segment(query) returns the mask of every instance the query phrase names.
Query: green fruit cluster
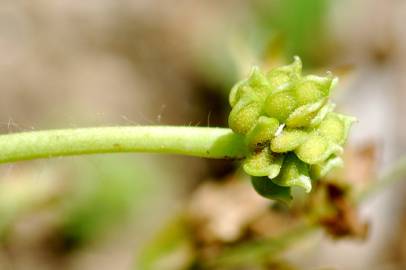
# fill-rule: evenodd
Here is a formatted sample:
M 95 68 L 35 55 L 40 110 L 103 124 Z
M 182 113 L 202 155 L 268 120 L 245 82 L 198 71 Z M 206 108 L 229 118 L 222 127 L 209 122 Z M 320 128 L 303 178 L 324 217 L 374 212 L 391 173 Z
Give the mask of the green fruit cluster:
M 324 176 L 333 168 L 341 165 L 342 161 L 339 156 L 342 152 L 351 125 L 355 120 L 354 118 L 333 112 L 335 106 L 329 99 L 330 92 L 339 80 L 330 73 L 323 77 L 312 75 L 302 76 L 302 64 L 299 57 L 295 57 L 294 62 L 289 65 L 276 68 L 266 73 L 254 66 L 248 78 L 239 82 L 232 88 L 229 98 L 232 110 L 229 116 L 229 126 L 236 133 L 245 135 L 246 143 L 250 153 L 242 165 L 245 172 L 254 177 L 252 181 L 262 195 L 273 194 L 269 189 L 279 190 L 284 194 L 290 194 L 291 186 L 299 186 L 310 192 L 312 185 L 311 181 Z

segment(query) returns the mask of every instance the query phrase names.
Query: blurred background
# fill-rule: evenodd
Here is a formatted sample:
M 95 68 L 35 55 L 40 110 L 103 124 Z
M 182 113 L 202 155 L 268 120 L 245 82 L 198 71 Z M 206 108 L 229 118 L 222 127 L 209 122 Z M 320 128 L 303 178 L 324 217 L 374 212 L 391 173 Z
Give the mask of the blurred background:
M 90 126 L 155 125 L 227 126 L 228 105 L 227 96 L 232 85 L 247 74 L 253 64 L 267 69 L 291 62 L 295 54 L 301 56 L 306 73 L 324 74 L 328 69 L 341 78 L 333 97 L 341 112 L 356 116 L 360 121 L 353 127 L 348 147 L 345 169 L 334 178 L 360 189 L 372 183 L 406 152 L 405 106 L 406 98 L 406 2 L 398 0 L 222 0 L 169 1 L 159 0 L 89 0 L 29 1 L 1 0 L 0 6 L 0 129 L 2 133 L 59 128 L 70 128 Z M 326 231 L 289 230 L 315 211 L 301 211 L 310 207 L 306 202 L 290 210 L 259 197 L 234 162 L 164 155 L 130 154 L 113 154 L 31 161 L 0 165 L 0 269 L 159 269 L 406 269 L 406 183 L 398 183 L 379 191 L 379 195 L 369 198 L 353 209 L 342 203 L 336 205 L 334 222 L 346 220 L 345 229 L 338 229 L 327 222 Z M 310 209 L 321 209 L 317 195 Z

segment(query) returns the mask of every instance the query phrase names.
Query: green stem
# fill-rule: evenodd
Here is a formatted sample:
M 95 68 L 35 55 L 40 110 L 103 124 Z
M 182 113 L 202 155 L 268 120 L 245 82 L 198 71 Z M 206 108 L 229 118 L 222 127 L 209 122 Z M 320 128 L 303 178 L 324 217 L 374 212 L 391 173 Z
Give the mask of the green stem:
M 182 127 L 154 126 L 134 126 L 130 127 L 108 127 L 39 131 L 0 135 L 0 163 L 41 158 L 47 158 L 61 156 L 101 153 L 128 152 L 145 152 L 178 154 L 209 158 L 241 158 L 245 156 L 245 147 L 243 137 L 234 133 L 230 129 L 222 128 Z

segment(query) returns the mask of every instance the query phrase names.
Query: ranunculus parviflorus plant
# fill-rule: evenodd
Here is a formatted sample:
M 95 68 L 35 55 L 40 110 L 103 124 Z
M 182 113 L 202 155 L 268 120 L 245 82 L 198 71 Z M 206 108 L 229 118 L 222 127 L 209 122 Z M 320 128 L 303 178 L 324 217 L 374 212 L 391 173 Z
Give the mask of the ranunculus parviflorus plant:
M 143 152 L 170 153 L 212 158 L 228 158 L 243 159 L 243 170 L 251 176 L 254 187 L 261 195 L 285 201 L 290 198 L 290 190 L 292 186 L 299 186 L 310 192 L 312 185 L 312 181 L 325 175 L 334 167 L 341 165 L 342 161 L 339 156 L 354 118 L 333 112 L 334 106 L 329 99 L 331 89 L 335 86 L 337 79 L 330 74 L 324 77 L 309 75 L 305 76 L 301 75 L 302 63 L 296 56 L 294 62 L 290 65 L 276 68 L 265 73 L 255 66 L 247 78 L 239 82 L 232 88 L 229 99 L 232 109 L 229 118 L 229 128 L 180 127 L 158 126 L 106 127 L 26 132 L 0 136 L 0 162 L 8 162 L 31 159 L 82 154 L 120 152 Z

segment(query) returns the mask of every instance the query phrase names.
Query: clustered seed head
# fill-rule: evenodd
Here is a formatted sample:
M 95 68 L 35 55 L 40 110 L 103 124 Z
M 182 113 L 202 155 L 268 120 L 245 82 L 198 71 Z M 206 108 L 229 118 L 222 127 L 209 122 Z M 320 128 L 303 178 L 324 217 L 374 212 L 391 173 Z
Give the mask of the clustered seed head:
M 269 197 L 278 197 L 281 193 L 290 195 L 290 187 L 299 186 L 310 192 L 312 185 L 311 181 L 322 177 L 335 167 L 342 165 L 342 160 L 339 156 L 343 150 L 342 146 L 346 141 L 349 129 L 355 118 L 333 112 L 335 106 L 329 99 L 330 92 L 339 80 L 330 73 L 323 77 L 312 75 L 302 76 L 302 64 L 299 57 L 295 57 L 292 64 L 276 68 L 266 73 L 255 67 L 251 70 L 249 77 L 239 82 L 232 88 L 229 98 L 232 110 L 229 116 L 229 126 L 234 132 L 245 135 L 246 143 L 250 153 L 244 161 L 243 166 L 244 171 L 253 177 L 253 183 L 256 189 L 263 195 Z

